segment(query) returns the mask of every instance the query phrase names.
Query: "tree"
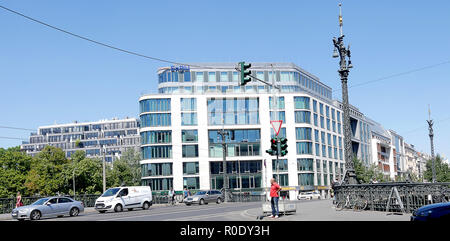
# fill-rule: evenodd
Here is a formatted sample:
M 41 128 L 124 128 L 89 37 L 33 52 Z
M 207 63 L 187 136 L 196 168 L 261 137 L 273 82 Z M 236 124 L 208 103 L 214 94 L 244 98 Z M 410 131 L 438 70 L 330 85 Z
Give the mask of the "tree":
M 442 157 L 438 154 L 435 158 L 436 179 L 436 182 L 450 182 L 450 173 L 449 166 L 445 163 L 443 162 Z M 427 161 L 426 165 L 426 169 L 424 173 L 424 178 L 429 181 L 432 181 L 432 159 L 431 159 Z
M 379 169 L 376 165 L 373 164 L 368 167 L 364 165 L 363 164 L 360 160 L 355 157 L 354 159 L 353 157 L 353 162 L 356 176 L 358 180 L 362 183 L 369 183 L 373 180 L 375 180 L 378 182 L 384 182 L 388 181 L 388 180 Z
M 25 186 L 27 187 L 29 194 L 33 194 L 50 195 L 57 193 L 63 193 L 67 191 L 64 181 L 63 170 L 69 162 L 65 155 L 64 151 L 59 148 L 54 147 L 50 146 L 46 146 L 43 150 L 34 157 L 31 162 L 31 168 L 26 178 Z
M 77 194 L 98 194 L 102 192 L 102 163 L 100 159 L 94 158 L 87 158 L 84 151 L 78 150 L 71 155 L 70 162 L 66 164 L 63 173 L 65 186 L 69 193 L 73 195 L 73 176 L 75 176 L 75 190 Z
M 6 197 L 15 196 L 19 190 L 23 195 L 27 195 L 27 190 L 25 186 L 26 176 L 30 169 L 31 157 L 20 151 L 20 147 L 14 147 L 6 149 L 0 148 L 0 197 Z
M 140 153 L 135 151 L 134 149 L 130 149 L 123 153 L 120 159 L 116 160 L 112 163 L 112 168 L 107 168 L 107 185 L 108 187 L 125 185 L 132 186 L 141 184 L 141 176 L 140 165 L 139 161 L 141 160 Z
M 135 150 L 134 148 L 130 148 L 122 154 L 120 160 L 124 161 L 130 167 L 131 179 L 131 185 L 140 185 L 141 183 L 141 170 L 140 166 L 141 156 L 140 152 Z

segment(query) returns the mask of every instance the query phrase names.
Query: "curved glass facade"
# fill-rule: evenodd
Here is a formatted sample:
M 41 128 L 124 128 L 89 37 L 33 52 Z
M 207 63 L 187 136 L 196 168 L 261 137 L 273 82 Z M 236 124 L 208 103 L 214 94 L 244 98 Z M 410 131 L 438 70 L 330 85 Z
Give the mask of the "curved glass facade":
M 170 126 L 171 124 L 171 114 L 169 113 L 153 113 L 151 114 L 145 114 L 140 116 L 141 123 L 141 127 L 151 127 L 166 126 Z
M 149 112 L 166 112 L 171 111 L 171 99 L 167 98 L 163 99 L 149 99 L 141 100 L 139 104 L 140 104 L 140 113 Z

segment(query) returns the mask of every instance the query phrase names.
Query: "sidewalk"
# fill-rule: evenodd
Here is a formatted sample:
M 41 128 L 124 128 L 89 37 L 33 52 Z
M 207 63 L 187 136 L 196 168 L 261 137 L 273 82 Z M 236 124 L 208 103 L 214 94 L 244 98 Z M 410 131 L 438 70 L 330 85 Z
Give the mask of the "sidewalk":
M 262 220 L 269 221 L 409 221 L 411 214 L 395 215 L 386 215 L 389 213 L 374 211 L 365 211 L 357 212 L 350 210 L 336 211 L 332 204 L 332 200 L 316 200 L 318 201 L 304 202 L 297 202 L 297 209 L 296 213 L 289 214 L 285 216 L 281 215 L 279 219 L 274 219 L 266 217 Z M 250 217 L 254 219 L 262 214 L 262 208 L 248 209 L 244 212 L 245 216 Z

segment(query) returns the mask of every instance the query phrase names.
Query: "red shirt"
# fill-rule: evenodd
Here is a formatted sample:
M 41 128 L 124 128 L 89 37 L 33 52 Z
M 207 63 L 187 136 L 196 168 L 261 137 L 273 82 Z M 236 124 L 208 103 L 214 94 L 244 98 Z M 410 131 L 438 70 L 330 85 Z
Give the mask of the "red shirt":
M 275 181 L 272 185 L 271 183 L 270 193 L 270 197 L 279 197 L 278 192 L 281 188 Z

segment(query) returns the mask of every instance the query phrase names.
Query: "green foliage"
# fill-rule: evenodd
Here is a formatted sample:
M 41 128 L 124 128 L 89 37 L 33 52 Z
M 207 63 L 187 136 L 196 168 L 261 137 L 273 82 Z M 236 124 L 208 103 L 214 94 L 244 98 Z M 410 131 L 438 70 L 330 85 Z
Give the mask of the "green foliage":
M 64 152 L 59 148 L 47 146 L 33 158 L 20 151 L 20 147 L 16 147 L 7 149 L 0 148 L 0 197 L 8 197 L 15 196 L 18 190 L 25 196 L 40 195 L 73 194 L 73 179 L 75 176 L 75 188 L 77 194 L 100 194 L 103 190 L 103 183 L 102 160 L 95 158 L 87 158 L 84 151 L 79 150 L 73 153 L 70 159 L 66 158 Z M 106 164 L 106 187 L 125 185 L 140 185 L 141 181 L 140 164 L 140 153 L 130 149 L 124 153 L 120 159 L 111 164 Z
M 126 185 L 130 186 L 139 185 L 141 184 L 141 173 L 139 161 L 141 160 L 141 156 L 139 152 L 134 151 L 134 149 L 130 149 L 124 152 L 119 160 L 114 161 L 113 166 L 108 172 L 107 179 L 108 179 L 107 183 L 109 187 Z
M 437 182 L 450 182 L 450 173 L 449 166 L 445 163 L 443 162 L 442 157 L 438 154 L 435 158 L 436 179 Z M 432 180 L 432 159 L 431 159 L 427 161 L 426 165 L 426 169 L 424 173 L 424 178 L 429 181 L 431 182 Z
M 373 180 L 375 180 L 378 182 L 387 182 L 389 179 L 383 175 L 383 173 L 379 170 L 377 166 L 373 164 L 368 167 L 364 165 L 363 164 L 359 159 L 355 158 L 354 157 L 353 162 L 354 166 L 356 175 L 358 180 L 362 183 L 369 183 Z
M 79 150 L 71 155 L 71 162 L 66 165 L 63 172 L 64 181 L 65 185 L 65 189 L 71 194 L 73 194 L 73 179 L 75 176 L 75 188 L 76 194 L 88 194 L 101 193 L 103 188 L 102 179 L 102 161 L 98 159 L 94 158 L 86 158 L 84 151 Z
M 0 148 L 0 197 L 6 197 L 15 196 L 19 190 L 23 195 L 26 191 L 25 183 L 26 175 L 30 169 L 31 157 L 20 151 L 20 147 L 14 147 L 6 149 Z
M 69 161 L 65 156 L 65 153 L 59 148 L 54 147 L 50 146 L 46 146 L 41 152 L 36 155 L 36 157 L 32 159 L 31 164 L 31 169 L 26 178 L 25 186 L 29 194 L 51 195 L 59 192 L 63 193 L 64 191 L 63 170 L 65 166 Z

